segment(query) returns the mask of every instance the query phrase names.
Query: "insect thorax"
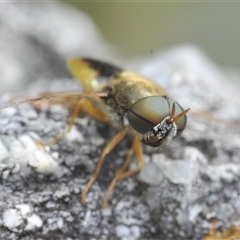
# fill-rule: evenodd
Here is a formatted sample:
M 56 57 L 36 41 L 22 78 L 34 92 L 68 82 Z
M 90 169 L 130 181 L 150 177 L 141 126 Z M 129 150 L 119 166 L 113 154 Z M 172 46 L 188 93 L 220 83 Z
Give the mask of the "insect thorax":
M 156 95 L 161 96 L 166 94 L 162 88 L 156 84 L 135 74 L 135 73 L 125 71 L 115 76 L 111 79 L 107 85 L 102 91 L 107 93 L 109 97 L 105 101 L 106 108 L 109 119 L 111 123 L 115 126 L 120 126 L 118 127 L 126 126 L 126 120 L 124 123 L 124 118 L 128 110 L 134 103 L 143 98 Z

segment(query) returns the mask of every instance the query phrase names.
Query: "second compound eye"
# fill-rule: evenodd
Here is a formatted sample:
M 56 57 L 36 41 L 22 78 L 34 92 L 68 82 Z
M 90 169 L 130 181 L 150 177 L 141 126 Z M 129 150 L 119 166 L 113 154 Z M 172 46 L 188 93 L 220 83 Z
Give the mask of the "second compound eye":
M 129 123 L 133 129 L 142 134 L 146 133 L 147 132 L 159 123 L 170 114 L 171 106 L 172 108 L 173 103 L 175 103 L 176 109 L 175 115 L 177 115 L 183 111 L 183 109 L 177 102 L 172 99 L 161 96 L 151 96 L 139 100 L 131 106 L 127 113 L 127 116 Z M 186 116 L 184 116 L 176 122 L 177 125 L 180 131 L 180 132 L 185 128 L 186 122 Z

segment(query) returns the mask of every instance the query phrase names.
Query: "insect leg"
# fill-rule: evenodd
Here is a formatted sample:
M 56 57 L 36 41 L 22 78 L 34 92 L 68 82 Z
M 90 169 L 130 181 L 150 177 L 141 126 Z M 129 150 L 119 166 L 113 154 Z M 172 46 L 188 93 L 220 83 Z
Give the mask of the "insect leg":
M 136 137 L 135 137 L 133 145 L 134 145 L 134 150 L 136 154 L 138 163 L 138 167 L 136 169 L 128 171 L 125 171 L 127 166 L 127 165 L 123 168 L 121 172 L 118 173 L 117 180 L 122 180 L 122 179 L 130 177 L 130 176 L 135 174 L 141 170 L 144 165 L 144 162 L 142 149 L 142 145 L 138 138 Z
M 104 122 L 108 123 L 109 122 L 107 117 L 96 108 L 88 99 L 84 98 L 81 99 L 81 104 L 84 110 L 84 112 L 98 120 Z
M 95 107 L 93 105 L 89 100 L 85 98 L 82 98 L 78 101 L 73 113 L 71 114 L 70 121 L 68 125 L 68 126 L 63 133 L 56 137 L 54 139 L 47 142 L 44 142 L 36 141 L 36 144 L 42 146 L 47 146 L 57 142 L 65 137 L 71 130 L 77 116 L 79 115 L 80 109 L 84 109 L 84 111 L 88 114 L 92 116 L 98 120 L 105 122 L 107 122 L 107 118 Z
M 117 171 L 115 176 L 110 185 L 105 195 L 104 200 L 102 206 L 103 209 L 108 207 L 108 201 L 113 190 L 115 186 L 117 181 L 118 181 L 118 174 L 124 171 L 129 164 L 129 163 L 131 160 L 132 156 L 134 153 L 134 143 L 133 143 L 127 154 L 126 158 L 121 168 Z
M 144 165 L 143 155 L 142 151 L 142 147 L 141 143 L 137 137 L 135 137 L 132 147 L 129 150 L 125 160 L 121 168 L 117 171 L 115 176 L 110 185 L 105 195 L 104 200 L 102 206 L 102 208 L 107 208 L 108 206 L 108 200 L 115 186 L 116 182 L 123 179 L 135 174 L 136 173 L 141 170 Z M 132 156 L 134 152 L 136 153 L 138 162 L 138 166 L 136 169 L 128 171 L 126 171 L 126 169 L 128 166 L 131 160 Z
M 114 149 L 117 144 L 124 138 L 128 131 L 128 129 L 127 128 L 123 128 L 118 134 L 116 134 L 113 138 L 108 144 L 103 151 L 101 156 L 98 162 L 93 175 L 86 185 L 82 191 L 80 198 L 81 198 L 80 200 L 82 204 L 86 204 L 86 198 L 85 200 L 86 195 L 94 182 L 97 178 L 101 169 L 104 159 L 107 154 Z

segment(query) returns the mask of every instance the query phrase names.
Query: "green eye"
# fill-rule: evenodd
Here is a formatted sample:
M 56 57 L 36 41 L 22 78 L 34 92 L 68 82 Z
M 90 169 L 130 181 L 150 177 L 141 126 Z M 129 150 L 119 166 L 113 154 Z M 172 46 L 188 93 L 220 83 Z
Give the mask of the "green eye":
M 164 96 L 151 96 L 141 99 L 133 104 L 131 108 L 127 111 L 127 116 L 129 123 L 133 129 L 142 134 L 144 134 L 161 122 L 165 118 L 170 115 L 174 103 L 175 105 L 175 116 L 176 116 L 185 110 L 174 100 Z M 175 121 L 178 129 L 177 135 L 179 135 L 184 129 L 186 125 L 187 119 L 185 115 Z

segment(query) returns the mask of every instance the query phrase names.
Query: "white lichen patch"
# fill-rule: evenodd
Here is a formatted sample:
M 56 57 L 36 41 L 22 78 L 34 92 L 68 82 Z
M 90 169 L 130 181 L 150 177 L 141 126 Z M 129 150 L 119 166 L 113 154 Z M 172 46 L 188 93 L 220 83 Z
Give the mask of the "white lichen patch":
M 57 168 L 58 164 L 57 163 L 53 158 L 54 157 L 50 156 L 47 152 L 46 153 L 42 147 L 37 146 L 33 139 L 26 135 L 22 135 L 19 139 L 24 146 L 26 151 L 27 151 L 28 157 L 27 161 L 28 165 L 35 169 L 38 172 L 45 173 L 54 172 Z
M 18 232 L 18 227 L 22 224 L 23 224 L 24 219 L 21 216 L 18 210 L 16 209 L 7 209 L 3 214 L 3 225 L 9 229 L 10 230 L 16 232 Z
M 42 219 L 37 215 L 36 214 L 32 214 L 31 216 L 27 218 L 27 227 L 26 225 L 25 230 L 30 231 L 30 230 L 34 230 L 34 229 L 42 227 L 43 223 Z
M 0 140 L 0 173 L 3 179 L 7 179 L 10 173 L 17 173 L 22 167 L 22 170 L 27 167 L 33 168 L 36 172 L 45 173 L 55 172 L 58 166 L 58 165 L 54 158 L 42 147 L 37 146 L 34 140 L 28 135 L 22 135 L 18 138 L 16 137 L 1 135 Z
M 84 138 L 82 134 L 77 130 L 76 126 L 73 125 L 70 132 L 66 135 L 66 140 L 71 142 L 76 141 L 80 142 L 84 142 Z
M 140 227 L 136 225 L 130 226 L 128 226 L 120 224 L 121 225 L 116 226 L 115 230 L 117 237 L 121 238 L 122 239 L 131 240 L 138 239 L 140 237 L 141 231 Z
M 13 232 L 22 232 L 23 230 L 27 231 L 31 231 L 41 227 L 43 223 L 42 220 L 37 214 L 33 213 L 32 209 L 29 205 L 25 204 L 18 204 L 13 208 L 7 209 L 3 214 L 3 225 Z
M 16 204 L 16 208 L 20 211 L 21 216 L 24 218 L 26 218 L 28 215 L 29 214 L 31 213 L 31 209 L 29 205 L 25 204 L 18 204 L 17 206 Z

